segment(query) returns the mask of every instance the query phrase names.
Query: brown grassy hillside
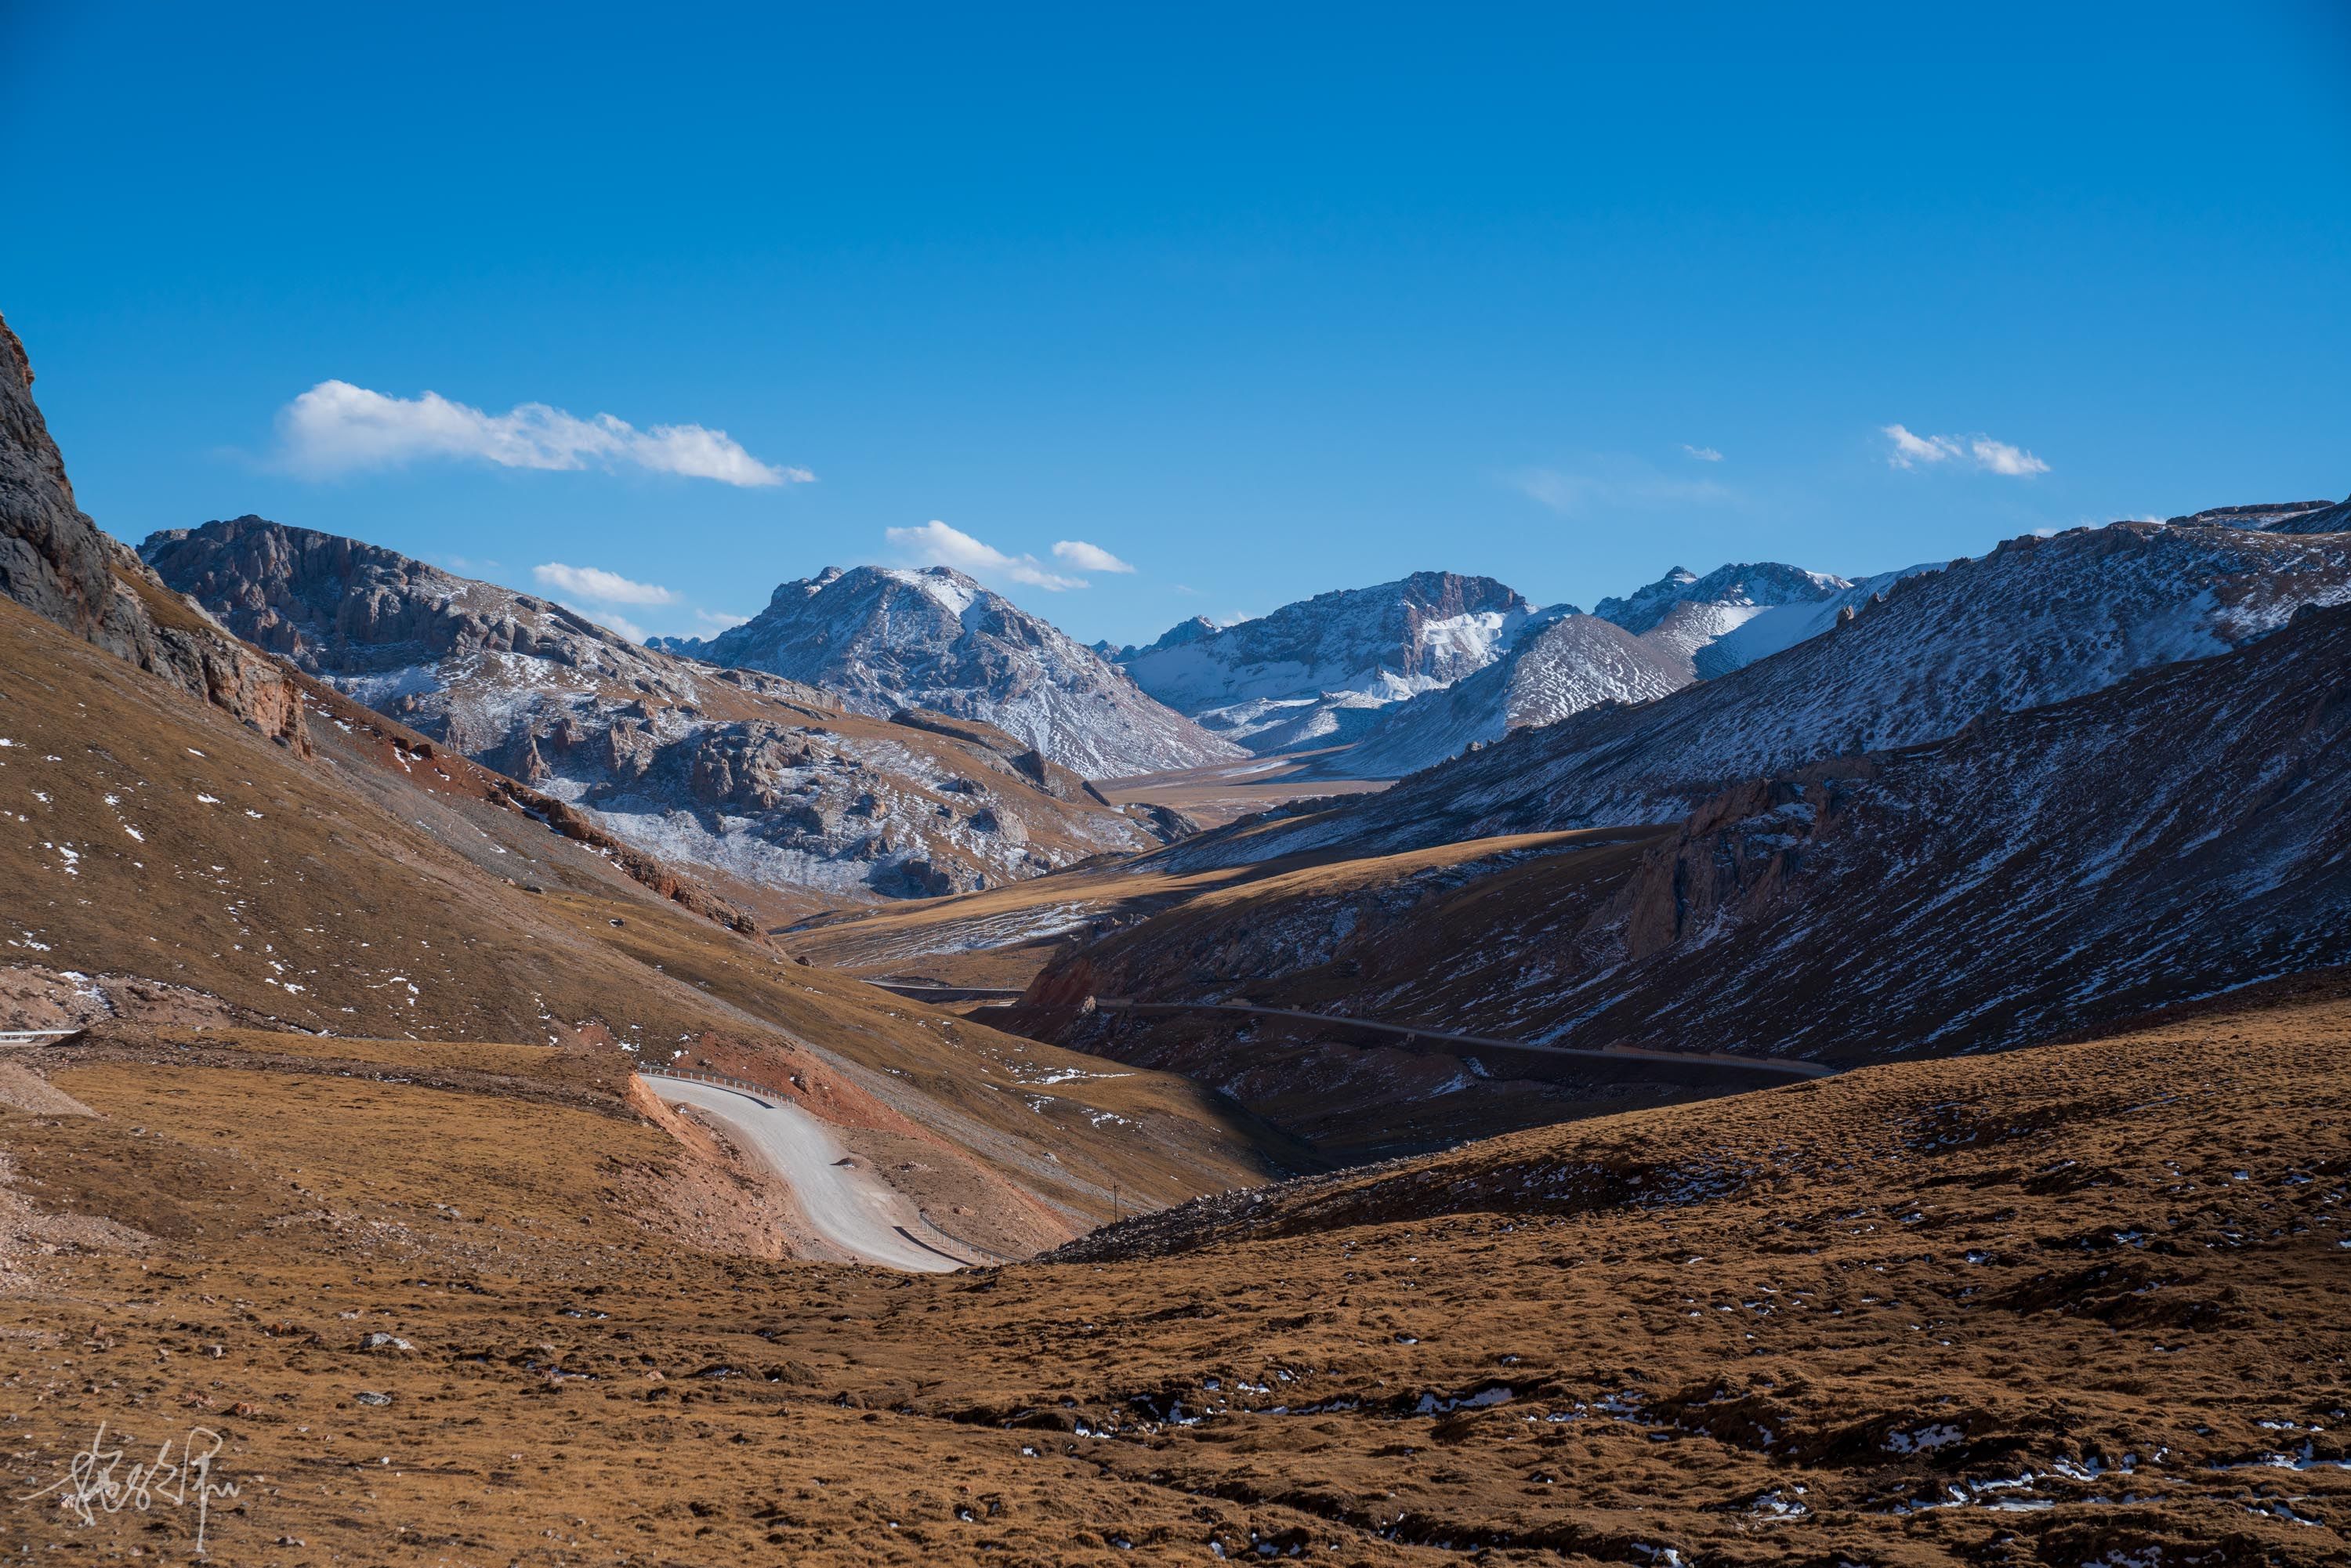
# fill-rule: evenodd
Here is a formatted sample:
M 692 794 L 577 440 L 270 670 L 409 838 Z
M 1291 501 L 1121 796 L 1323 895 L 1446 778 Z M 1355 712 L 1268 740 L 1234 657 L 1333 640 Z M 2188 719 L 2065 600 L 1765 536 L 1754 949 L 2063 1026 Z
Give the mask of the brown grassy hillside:
M 9 1495 L 45 1486 L 97 1423 L 142 1447 L 203 1424 L 223 1437 L 212 1560 L 263 1563 L 1210 1561 L 1260 1553 L 1343 1563 L 2325 1563 L 2351 1552 L 2343 1291 L 2351 1162 L 2351 1004 L 2313 994 L 2035 1051 L 1870 1069 L 1816 1083 L 1542 1130 L 1113 1229 L 1062 1261 L 925 1279 L 682 1248 L 653 1194 L 693 1186 L 694 1152 L 580 1086 L 531 1075 L 565 1054 L 403 1043 L 397 1071 L 342 1076 L 373 1047 L 304 1065 L 284 1040 L 152 1060 L 122 1045 L 31 1053 L 53 1083 L 98 1115 L 0 1111 L 11 1184 L 0 1199 Z M 193 1518 L 168 1507 L 77 1528 L 43 1507 L 0 1504 L 0 1540 L 99 1554 L 186 1551 Z M 515 1082 L 396 1082 L 439 1068 Z

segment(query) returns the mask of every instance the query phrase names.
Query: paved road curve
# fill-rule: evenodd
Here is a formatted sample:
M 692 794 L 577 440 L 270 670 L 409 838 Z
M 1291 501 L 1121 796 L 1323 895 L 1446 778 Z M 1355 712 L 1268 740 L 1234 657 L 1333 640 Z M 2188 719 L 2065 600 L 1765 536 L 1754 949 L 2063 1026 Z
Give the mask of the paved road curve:
M 825 1124 L 797 1107 L 749 1091 L 720 1084 L 647 1074 L 646 1083 L 665 1103 L 689 1103 L 735 1130 L 743 1145 L 768 1163 L 791 1188 L 800 1211 L 820 1237 L 862 1260 L 904 1271 L 949 1271 L 964 1265 L 949 1239 L 937 1236 L 935 1246 L 921 1239 L 929 1231 L 906 1198 L 863 1167 L 840 1164 L 846 1153 Z
M 1566 1048 L 1447 1031 L 1426 1027 L 1395 1024 L 1351 1017 L 1231 1003 L 1160 1003 L 1097 997 L 1095 1006 L 1105 1010 L 1134 1012 L 1227 1012 L 1340 1025 L 1402 1037 L 1473 1045 L 1490 1049 L 1622 1062 L 1650 1062 L 1805 1079 L 1833 1075 L 1836 1070 L 1818 1063 L 1794 1059 L 1755 1057 L 1717 1052 L 1689 1052 L 1636 1048 L 1605 1049 Z

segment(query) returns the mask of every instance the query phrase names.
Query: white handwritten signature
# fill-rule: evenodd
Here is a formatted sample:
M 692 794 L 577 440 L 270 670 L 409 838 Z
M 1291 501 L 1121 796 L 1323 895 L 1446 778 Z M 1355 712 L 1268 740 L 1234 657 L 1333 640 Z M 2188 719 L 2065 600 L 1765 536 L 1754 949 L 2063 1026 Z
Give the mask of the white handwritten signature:
M 239 1493 L 235 1484 L 214 1480 L 212 1469 L 225 1439 L 207 1427 L 191 1427 L 175 1463 L 171 1438 L 162 1443 L 152 1464 L 134 1461 L 118 1476 L 124 1456 L 121 1447 L 106 1448 L 106 1424 L 100 1422 L 89 1446 L 72 1458 L 65 1477 L 16 1500 L 30 1501 L 55 1494 L 57 1507 L 89 1526 L 99 1512 L 116 1514 L 127 1506 L 143 1513 L 157 1502 L 181 1508 L 193 1500 L 197 1509 L 195 1552 L 204 1555 L 209 1505 L 214 1498 L 234 1498 Z

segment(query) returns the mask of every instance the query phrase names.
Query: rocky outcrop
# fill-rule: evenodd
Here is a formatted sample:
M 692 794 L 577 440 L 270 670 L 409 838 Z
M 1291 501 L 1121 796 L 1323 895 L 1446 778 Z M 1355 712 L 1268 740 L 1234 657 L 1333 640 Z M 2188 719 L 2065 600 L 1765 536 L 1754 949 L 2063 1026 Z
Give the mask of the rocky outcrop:
M 0 319 L 0 592 L 76 634 L 243 720 L 300 752 L 309 750 L 298 697 L 283 673 L 163 585 L 131 552 L 104 534 L 77 506 L 64 464 L 31 392 L 34 376 L 20 340 Z
M 2351 531 L 2351 498 L 2339 502 L 2322 499 L 2282 504 L 2257 504 L 2221 507 L 2168 519 L 2171 526 L 2228 528 L 2283 534 L 2314 534 Z

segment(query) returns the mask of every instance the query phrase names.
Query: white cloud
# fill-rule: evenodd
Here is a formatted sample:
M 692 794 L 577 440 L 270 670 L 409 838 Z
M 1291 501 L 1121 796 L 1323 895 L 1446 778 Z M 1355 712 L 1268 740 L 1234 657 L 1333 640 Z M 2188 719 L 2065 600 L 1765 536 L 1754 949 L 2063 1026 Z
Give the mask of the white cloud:
M 1971 458 L 1978 469 L 2004 476 L 2027 477 L 2050 471 L 2049 465 L 2027 450 L 1980 434 L 1963 439 L 1949 435 L 1917 435 L 1898 423 L 1880 428 L 1892 444 L 1887 459 L 1891 465 L 1904 469 L 1943 463 L 1964 457 Z
M 675 602 L 676 595 L 663 586 L 637 582 L 601 569 L 575 567 L 549 562 L 533 567 L 535 580 L 563 593 L 598 602 L 644 605 L 663 605 Z
M 1685 443 L 1682 446 L 1682 450 L 1690 456 L 1698 460 L 1711 463 L 1721 462 L 1723 455 L 1719 451 L 1709 446 L 1698 446 Z
M 1136 569 L 1107 550 L 1082 540 L 1061 540 L 1051 547 L 1051 556 L 1077 570 L 1118 574 L 1133 574 Z
M 1996 474 L 2011 476 L 2027 476 L 2050 471 L 2047 464 L 2023 449 L 1980 435 L 1970 442 L 1970 451 L 1979 466 Z
M 923 565 L 944 565 L 979 578 L 994 577 L 1056 591 L 1090 586 L 1083 579 L 1064 576 L 1047 570 L 1032 556 L 1011 557 L 942 522 L 935 519 L 918 528 L 892 528 L 885 530 L 888 542 L 908 559 Z
M 1908 469 L 1920 464 L 1938 464 L 1959 455 L 1962 448 L 1955 439 L 1944 436 L 1918 437 L 1898 423 L 1881 428 L 1893 444 L 1888 460 L 1893 466 Z
M 760 463 L 723 432 L 695 424 L 657 425 L 643 431 L 609 413 L 584 420 L 544 403 L 525 403 L 496 416 L 429 391 L 413 399 L 395 398 L 335 379 L 320 382 L 288 403 L 277 416 L 284 465 L 298 473 L 321 477 L 427 458 L 475 459 L 507 467 L 551 470 L 629 465 L 654 472 L 708 479 L 737 486 L 767 486 L 812 481 L 809 470 Z
M 721 632 L 751 620 L 751 616 L 732 612 L 716 612 L 696 608 L 693 612 L 695 621 L 702 627 L 712 632 Z

